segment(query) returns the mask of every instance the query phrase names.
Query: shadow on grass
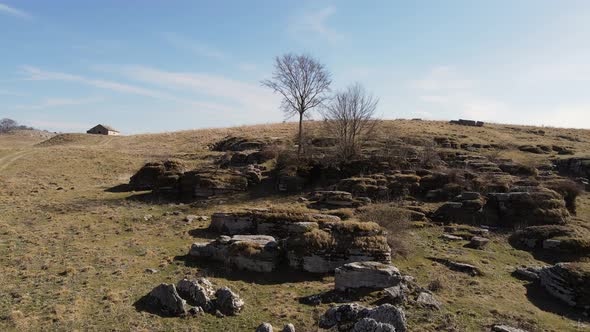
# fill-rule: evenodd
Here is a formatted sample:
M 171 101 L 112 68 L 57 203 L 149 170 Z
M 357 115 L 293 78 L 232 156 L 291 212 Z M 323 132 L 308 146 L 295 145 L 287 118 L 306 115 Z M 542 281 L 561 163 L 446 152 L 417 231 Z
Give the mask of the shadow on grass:
M 187 255 L 177 256 L 173 260 L 183 262 L 186 267 L 195 267 L 202 271 L 203 276 L 209 277 L 222 278 L 234 281 L 243 281 L 263 285 L 276 285 L 286 283 L 294 283 L 312 281 L 322 281 L 326 275 L 324 275 L 292 270 L 286 265 L 279 266 L 277 270 L 269 273 L 256 272 L 241 270 L 228 266 L 221 262 L 198 260 Z
M 104 190 L 106 192 L 115 193 L 119 193 L 130 192 L 134 190 L 129 185 L 129 184 L 121 184 L 108 188 Z
M 298 299 L 299 303 L 307 305 L 316 306 L 323 304 L 334 303 L 346 303 L 362 301 L 369 299 L 373 305 L 378 305 L 386 303 L 390 303 L 387 298 L 377 296 L 378 292 L 381 295 L 381 291 L 373 289 L 362 288 L 360 289 L 349 290 L 345 291 L 331 290 L 317 294 L 301 297 Z
M 590 317 L 584 315 L 582 310 L 574 308 L 568 305 L 552 296 L 538 283 L 530 283 L 525 286 L 527 291 L 526 295 L 531 303 L 541 310 L 555 314 L 575 321 L 584 322 L 590 322 Z
M 191 230 L 190 231 L 189 229 L 188 234 L 196 238 L 214 240 L 220 237 L 220 233 L 211 231 L 207 228 L 196 228 Z
M 133 304 L 134 307 L 137 312 L 145 312 L 162 317 L 174 317 L 174 316 L 162 311 L 156 308 L 158 307 L 158 306 L 151 303 L 151 299 L 149 295 L 146 294 L 139 299 L 135 302 Z

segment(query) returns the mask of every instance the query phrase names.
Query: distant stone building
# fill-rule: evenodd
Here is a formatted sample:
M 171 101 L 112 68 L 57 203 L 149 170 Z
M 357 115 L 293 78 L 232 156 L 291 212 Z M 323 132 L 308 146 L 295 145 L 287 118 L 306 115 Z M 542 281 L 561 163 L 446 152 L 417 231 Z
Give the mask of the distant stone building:
M 87 131 L 88 134 L 110 135 L 120 135 L 120 132 L 109 126 L 100 124 L 96 126 Z

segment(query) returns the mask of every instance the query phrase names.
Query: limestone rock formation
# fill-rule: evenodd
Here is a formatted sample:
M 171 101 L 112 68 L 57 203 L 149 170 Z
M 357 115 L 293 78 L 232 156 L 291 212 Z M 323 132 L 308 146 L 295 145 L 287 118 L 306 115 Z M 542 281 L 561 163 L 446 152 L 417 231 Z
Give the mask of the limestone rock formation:
M 539 274 L 541 285 L 546 289 L 548 293 L 571 306 L 580 308 L 586 310 L 590 310 L 590 263 L 559 263 L 555 265 L 542 268 Z
M 313 229 L 301 234 L 295 234 L 285 239 L 284 246 L 289 264 L 294 269 L 315 273 L 332 273 L 336 268 L 348 263 L 366 261 L 374 261 L 384 263 L 390 263 L 391 253 L 384 231 L 379 225 L 370 222 L 364 223 L 343 221 L 333 223 L 327 222 L 321 223 L 319 229 Z
M 378 262 L 367 261 L 365 262 L 357 262 L 346 264 L 335 269 L 335 290 L 344 290 L 358 288 L 365 288 L 382 289 L 394 286 L 400 283 L 401 279 L 401 275 L 396 267 L 390 264 L 386 264 Z
M 259 272 L 270 272 L 276 269 L 280 259 L 281 253 L 278 244 L 272 236 L 254 235 L 237 235 L 232 237 L 222 236 L 216 240 L 208 243 L 194 243 L 189 252 L 189 256 L 196 258 L 204 258 L 223 262 L 238 269 Z

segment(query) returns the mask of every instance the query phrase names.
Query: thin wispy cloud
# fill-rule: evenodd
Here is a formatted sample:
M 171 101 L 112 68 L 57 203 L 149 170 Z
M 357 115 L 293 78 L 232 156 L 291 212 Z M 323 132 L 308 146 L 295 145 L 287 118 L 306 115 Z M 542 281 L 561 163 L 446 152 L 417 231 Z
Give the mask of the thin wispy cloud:
M 84 130 L 88 129 L 93 125 L 90 123 L 73 122 L 63 121 L 37 120 L 31 120 L 27 121 L 23 121 L 28 125 L 37 128 L 44 128 L 52 131 L 73 130 Z
M 103 98 L 98 98 L 95 97 L 91 98 L 49 98 L 44 100 L 39 103 L 30 105 L 17 105 L 14 109 L 21 110 L 38 110 L 57 107 L 70 106 L 84 105 L 97 103 L 103 101 Z
M 102 69 L 142 83 L 160 87 L 162 90 L 157 90 L 115 81 L 91 78 L 62 72 L 47 71 L 33 66 L 22 66 L 22 71 L 25 75 L 25 80 L 42 81 L 64 81 L 73 82 L 122 93 L 142 96 L 184 104 L 190 106 L 199 111 L 224 112 L 237 113 L 240 109 L 235 107 L 236 101 L 239 106 L 247 105 L 253 110 L 270 108 L 270 100 L 274 101 L 273 97 L 268 98 L 270 92 L 265 90 L 258 86 L 213 75 L 173 73 L 151 68 L 138 66 L 116 67 L 103 66 Z M 229 102 L 214 102 L 200 100 L 209 97 L 227 97 Z M 195 96 L 194 98 L 180 97 L 186 89 Z
M 141 66 L 127 66 L 120 71 L 129 79 L 133 79 L 143 83 L 200 94 L 210 97 L 214 97 L 231 103 L 241 107 L 235 111 L 261 112 L 266 114 L 276 111 L 276 106 L 278 103 L 277 97 L 270 91 L 261 87 L 257 84 L 248 83 L 220 76 L 200 73 L 172 72 Z
M 160 92 L 140 87 L 118 82 L 106 80 L 90 78 L 82 76 L 67 73 L 50 71 L 43 70 L 39 68 L 31 66 L 22 66 L 21 68 L 26 80 L 41 81 L 65 81 L 76 82 L 96 87 L 98 88 L 110 90 L 118 92 L 146 96 L 156 98 L 164 98 L 166 95 Z
M 219 60 L 224 60 L 230 57 L 224 52 L 214 47 L 191 39 L 185 36 L 175 33 L 164 33 L 163 36 L 166 41 L 175 47 L 189 51 L 198 56 L 201 56 Z
M 8 90 L 4 90 L 0 89 L 0 95 L 5 96 L 12 96 L 19 97 L 26 96 L 26 94 L 18 92 Z
M 411 81 L 410 86 L 417 89 L 434 91 L 435 90 L 462 90 L 471 88 L 474 84 L 473 80 L 466 79 L 461 77 L 452 66 L 436 66 L 429 72 L 427 76 L 421 79 Z
M 289 27 L 290 32 L 301 38 L 320 38 L 329 42 L 334 43 L 343 40 L 344 36 L 329 26 L 328 21 L 336 12 L 336 7 L 330 6 L 318 10 L 303 12 L 305 13 L 292 18 Z
M 32 19 L 33 17 L 32 15 L 22 10 L 17 9 L 4 4 L 0 3 L 0 14 L 5 14 L 22 19 Z

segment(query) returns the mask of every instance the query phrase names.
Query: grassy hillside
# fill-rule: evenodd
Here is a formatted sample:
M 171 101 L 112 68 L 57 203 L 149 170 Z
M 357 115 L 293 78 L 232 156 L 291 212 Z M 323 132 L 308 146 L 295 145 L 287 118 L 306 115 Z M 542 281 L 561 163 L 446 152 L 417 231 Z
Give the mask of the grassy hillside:
M 8 135 L 0 135 L 0 323 L 0 330 L 119 330 L 148 331 L 171 330 L 214 331 L 254 331 L 260 322 L 267 321 L 278 327 L 292 321 L 299 331 L 316 331 L 317 318 L 329 305 L 311 306 L 299 303 L 298 298 L 329 290 L 333 287 L 333 277 L 285 274 L 263 275 L 228 271 L 218 264 L 190 264 L 179 258 L 188 252 L 191 243 L 212 236 L 201 230 L 209 226 L 207 221 L 183 222 L 182 214 L 210 215 L 214 212 L 248 207 L 282 206 L 304 208 L 297 200 L 298 195 L 267 195 L 256 198 L 245 194 L 201 204 L 182 204 L 138 200 L 138 192 L 119 192 L 110 189 L 128 182 L 130 176 L 147 161 L 171 158 L 183 160 L 192 165 L 207 163 L 224 153 L 210 151 L 207 146 L 229 135 L 275 138 L 290 141 L 296 133 L 296 123 L 113 137 L 93 136 L 82 134 L 62 134 L 50 138 Z M 568 312 L 553 300 L 528 288 L 527 283 L 510 276 L 515 267 L 522 265 L 544 265 L 528 252 L 516 250 L 507 243 L 507 234 L 493 233 L 491 245 L 484 251 L 464 248 L 461 243 L 441 241 L 442 226 L 417 224 L 402 239 L 412 244 L 406 257 L 395 257 L 393 262 L 404 273 L 416 277 L 418 283 L 425 286 L 437 279 L 442 288 L 435 294 L 443 303 L 442 311 L 412 310 L 407 313 L 411 331 L 487 331 L 492 324 L 503 322 L 524 327 L 532 331 L 580 331 L 588 329 L 587 319 Z M 536 154 L 518 150 L 523 145 L 540 145 L 566 147 L 576 156 L 587 156 L 590 149 L 590 131 L 491 124 L 482 128 L 458 126 L 442 122 L 397 120 L 383 122 L 371 143 L 377 147 L 392 140 L 433 142 L 435 137 L 446 137 L 460 144 L 495 144 L 501 148 L 485 150 L 481 153 L 535 165 L 563 156 L 556 153 Z M 240 316 L 219 318 L 209 314 L 193 318 L 165 318 L 136 310 L 134 303 L 161 282 L 175 283 L 183 276 L 208 276 L 215 285 L 229 286 L 240 294 L 247 304 Z M 452 271 L 426 258 L 440 253 L 476 264 L 486 275 L 476 278 Z M 590 197 L 585 192 L 579 200 L 578 222 L 587 225 L 590 218 Z M 315 135 L 322 135 L 321 123 L 309 122 L 306 128 Z M 373 303 L 376 295 L 369 295 L 360 302 Z M 157 273 L 145 273 L 149 268 L 156 269 Z

